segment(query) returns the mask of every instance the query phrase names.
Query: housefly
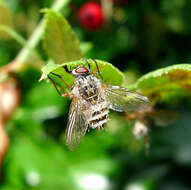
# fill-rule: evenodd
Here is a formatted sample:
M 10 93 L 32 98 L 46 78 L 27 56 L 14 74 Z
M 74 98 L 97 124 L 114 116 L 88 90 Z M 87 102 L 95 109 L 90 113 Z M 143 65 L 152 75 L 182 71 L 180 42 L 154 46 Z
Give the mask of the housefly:
M 71 71 L 68 70 L 67 65 L 65 68 L 66 72 L 71 73 L 74 77 L 75 80 L 70 92 L 65 94 L 60 95 L 65 96 L 72 98 L 72 102 L 70 106 L 69 117 L 67 125 L 66 134 L 66 143 L 70 149 L 75 149 L 78 145 L 89 127 L 95 129 L 102 130 L 107 122 L 109 118 L 109 109 L 120 112 L 132 113 L 138 110 L 142 110 L 147 108 L 149 104 L 148 98 L 136 92 L 131 91 L 125 88 L 118 86 L 113 86 L 105 83 L 96 61 L 94 61 L 96 65 L 97 71 L 100 76 L 100 80 L 91 71 L 91 67 L 88 62 L 88 68 L 84 66 L 79 66 Z M 56 88 L 56 86 L 53 80 L 49 78 L 53 83 Z M 56 75 L 60 78 L 63 80 L 60 76 Z

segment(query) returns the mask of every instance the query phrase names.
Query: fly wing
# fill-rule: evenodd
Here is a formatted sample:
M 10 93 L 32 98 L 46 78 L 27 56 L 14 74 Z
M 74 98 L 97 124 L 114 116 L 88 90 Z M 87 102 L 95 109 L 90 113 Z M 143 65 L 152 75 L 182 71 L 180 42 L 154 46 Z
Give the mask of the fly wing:
M 115 86 L 105 85 L 104 88 L 106 98 L 110 105 L 110 109 L 121 112 L 128 112 L 130 113 L 142 110 L 144 110 L 150 107 L 150 103 L 147 97 L 135 92 L 131 91 L 126 88 L 121 87 L 119 86 Z
M 82 138 L 85 134 L 88 127 L 88 123 L 87 123 L 84 115 L 82 111 L 83 105 L 81 101 L 80 100 L 76 100 L 76 98 L 74 98 L 71 104 L 69 114 L 69 120 L 67 125 L 66 134 L 66 143 L 71 150 L 74 150 L 79 144 Z

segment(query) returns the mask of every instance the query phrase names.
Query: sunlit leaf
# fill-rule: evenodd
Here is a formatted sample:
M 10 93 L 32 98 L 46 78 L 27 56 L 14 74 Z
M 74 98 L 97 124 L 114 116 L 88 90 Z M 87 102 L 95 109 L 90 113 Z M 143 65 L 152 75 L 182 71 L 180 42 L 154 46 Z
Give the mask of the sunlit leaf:
M 4 1 L 0 1 L 0 26 L 2 26 L 4 26 L 12 28 L 13 26 L 12 14 L 11 13 L 8 6 L 4 3 L 2 2 Z M 2 30 L 1 31 L 1 27 L 0 28 L 0 37 L 2 38 L 9 39 L 10 37 L 9 35 L 6 31 Z
M 80 48 L 79 43 L 74 33 L 71 28 L 71 27 L 64 17 L 60 14 L 55 12 L 56 11 L 46 9 L 45 12 L 45 23 L 44 21 L 45 26 L 45 30 L 43 38 L 43 45 L 47 55 L 54 60 L 57 64 L 62 64 L 60 63 L 81 59 L 82 55 Z
M 141 91 L 144 95 L 148 96 L 151 100 L 156 101 L 171 101 L 176 99 L 179 97 L 183 97 L 190 96 L 191 94 L 191 64 L 181 64 L 172 66 L 160 69 L 147 74 L 142 77 L 133 85 L 132 89 Z
M 64 63 L 59 65 L 57 64 L 50 63 L 45 66 L 42 70 L 43 73 L 40 80 L 46 79 L 48 76 L 52 78 L 60 85 L 64 88 L 67 88 L 61 80 L 55 80 L 59 78 L 50 73 L 52 73 L 56 74 L 62 77 L 67 84 L 72 85 L 73 85 L 74 81 L 74 79 L 73 75 L 66 72 L 64 67 L 63 66 L 67 65 L 68 69 L 72 71 L 72 70 L 80 65 L 82 65 L 88 68 L 88 65 L 87 60 L 90 64 L 92 73 L 96 75 L 99 79 L 100 77 L 97 71 L 96 65 L 94 61 L 90 59 L 85 60 L 86 59 L 81 59 L 81 60 L 70 62 Z M 123 82 L 124 77 L 122 73 L 116 68 L 111 64 L 107 62 L 99 60 L 96 60 L 101 73 L 105 82 L 115 85 L 121 85 Z

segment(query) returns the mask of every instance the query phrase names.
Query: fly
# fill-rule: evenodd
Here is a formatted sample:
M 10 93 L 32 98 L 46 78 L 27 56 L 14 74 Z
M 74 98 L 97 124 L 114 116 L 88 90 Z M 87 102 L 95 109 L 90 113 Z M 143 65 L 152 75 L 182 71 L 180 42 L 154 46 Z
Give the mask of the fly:
M 65 68 L 66 72 L 70 73 L 74 76 L 75 80 L 74 85 L 71 89 L 71 92 L 64 94 L 60 95 L 65 96 L 72 98 L 72 102 L 70 106 L 69 117 L 67 125 L 66 134 L 66 143 L 71 150 L 75 149 L 79 144 L 82 138 L 86 132 L 89 127 L 95 129 L 102 130 L 109 119 L 109 109 L 114 110 L 119 112 L 123 112 L 132 113 L 139 110 L 143 110 L 148 107 L 149 103 L 148 98 L 142 95 L 119 86 L 113 86 L 105 83 L 102 76 L 96 61 L 94 61 L 96 65 L 97 71 L 100 76 L 101 80 L 96 77 L 91 71 L 90 63 L 88 63 L 89 69 L 83 66 L 79 66 L 71 71 L 68 70 L 67 65 Z M 53 80 L 49 76 L 49 78 L 53 83 L 57 90 L 59 92 Z M 60 79 L 64 82 L 61 76 L 57 75 Z

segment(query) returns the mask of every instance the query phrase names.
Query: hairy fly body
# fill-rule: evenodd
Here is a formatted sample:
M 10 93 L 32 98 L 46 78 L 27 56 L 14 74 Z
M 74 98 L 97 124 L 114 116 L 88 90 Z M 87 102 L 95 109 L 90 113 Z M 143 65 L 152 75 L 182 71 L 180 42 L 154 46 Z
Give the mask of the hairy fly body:
M 144 109 L 149 105 L 149 101 L 146 97 L 135 92 L 129 91 L 128 89 L 117 86 L 112 86 L 105 83 L 99 79 L 93 74 L 91 72 L 90 65 L 89 69 L 83 66 L 80 66 L 70 72 L 66 67 L 66 71 L 71 73 L 75 79 L 74 85 L 69 95 L 72 99 L 69 114 L 69 120 L 67 125 L 66 138 L 66 142 L 70 149 L 76 148 L 79 143 L 89 127 L 100 130 L 103 129 L 109 118 L 109 109 L 121 112 L 129 112 L 131 113 L 139 110 Z M 100 78 L 103 79 L 96 62 L 95 62 L 98 72 L 101 75 Z
M 104 125 L 108 120 L 108 112 L 109 114 L 108 106 L 108 102 L 105 100 L 101 85 L 100 80 L 98 79 L 93 75 L 89 75 L 85 76 L 80 76 L 76 77 L 75 84 L 74 89 L 73 87 L 72 94 L 75 96 L 79 97 L 79 98 L 84 106 L 84 108 L 82 111 L 85 117 L 86 117 L 86 121 L 90 127 L 99 129 L 103 129 Z

